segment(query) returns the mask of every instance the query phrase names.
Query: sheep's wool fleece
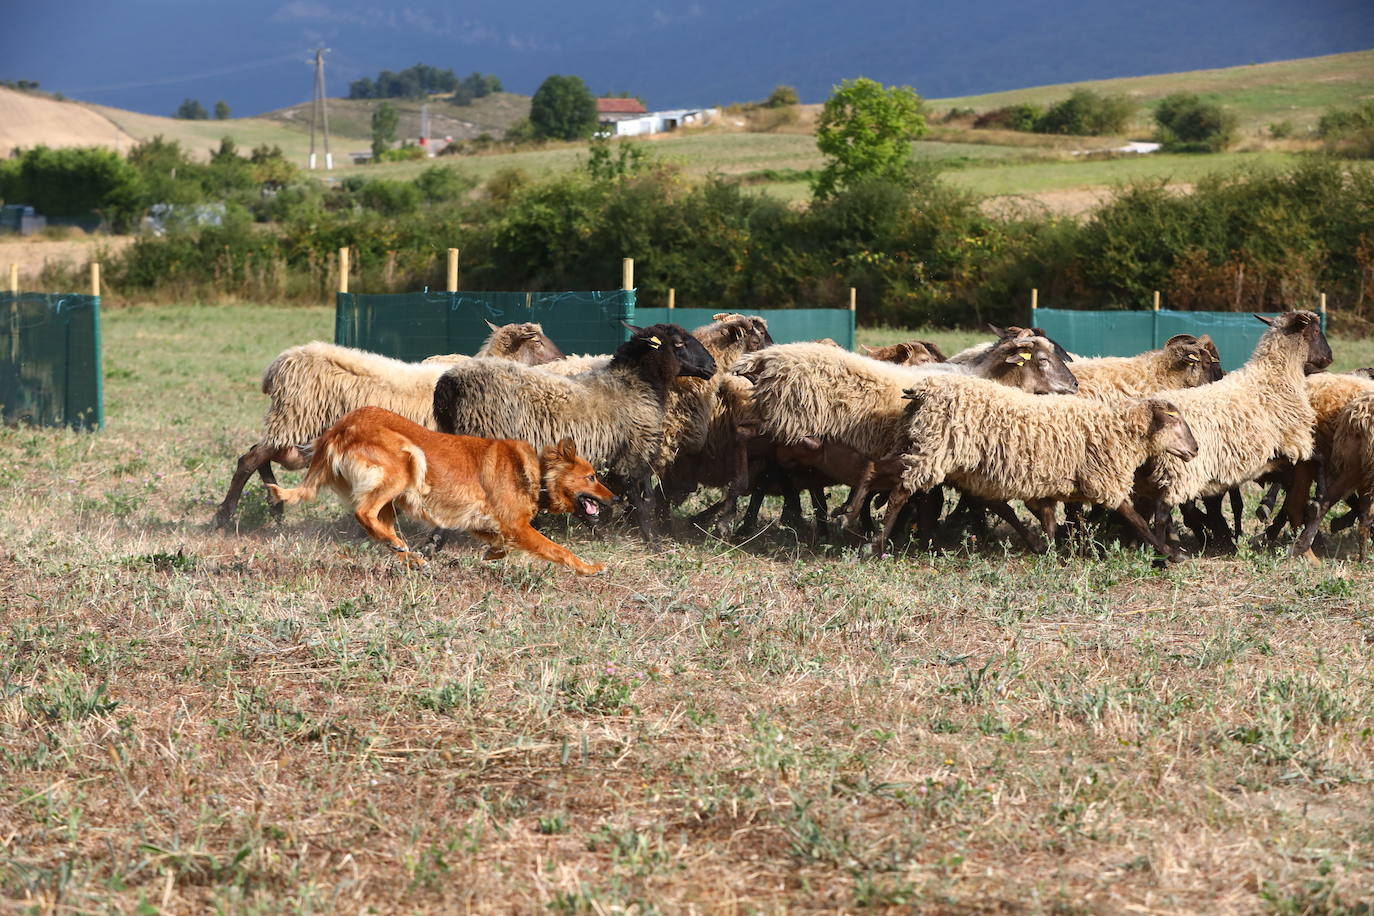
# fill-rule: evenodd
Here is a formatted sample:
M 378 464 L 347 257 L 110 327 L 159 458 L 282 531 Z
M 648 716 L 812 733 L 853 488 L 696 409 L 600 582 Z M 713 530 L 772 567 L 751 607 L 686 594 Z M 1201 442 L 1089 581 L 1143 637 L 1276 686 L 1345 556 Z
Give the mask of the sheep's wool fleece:
M 904 457 L 904 483 L 914 491 L 925 491 L 946 482 L 981 498 L 995 500 L 1048 498 L 1066 501 L 1085 501 L 1115 507 L 1130 495 L 1136 469 L 1148 459 L 1152 410 L 1144 400 L 1097 401 L 1070 395 L 1035 395 L 979 378 L 941 375 L 915 383 L 908 421 L 910 444 Z
M 312 441 L 350 411 L 366 406 L 382 407 L 433 430 L 435 425 L 432 413 L 434 384 L 453 363 L 412 364 L 356 349 L 316 341 L 284 350 L 266 369 L 262 378 L 262 392 L 272 398 L 265 415 L 263 442 L 280 448 Z M 456 357 L 467 363 L 472 361 L 466 357 Z
M 780 444 L 792 444 L 807 436 L 828 436 L 876 460 L 894 453 L 903 444 L 905 402 L 901 390 L 929 376 L 915 368 L 897 366 L 822 344 L 798 343 L 772 346 L 740 358 L 737 371 L 754 379 L 753 408 L 760 420 L 760 431 Z
M 1317 450 L 1324 453 L 1326 443 L 1330 442 L 1331 427 L 1338 413 L 1354 398 L 1364 394 L 1374 392 L 1374 381 L 1351 375 L 1320 372 L 1305 377 L 1305 384 L 1309 401 L 1316 414 L 1316 424 Z
M 1308 346 L 1304 339 L 1271 329 L 1262 336 L 1250 360 L 1241 368 L 1214 382 L 1200 387 L 1170 392 L 1168 399 L 1177 406 L 1190 427 L 1200 450 L 1188 463 L 1167 455 L 1157 459 L 1151 473 L 1152 484 L 1165 504 L 1173 507 L 1192 499 L 1215 495 L 1260 476 L 1276 457 L 1296 461 L 1309 459 L 1313 451 L 1316 414 L 1309 402 L 1303 371 Z
M 1329 424 L 1328 473 L 1333 480 L 1346 480 L 1352 482 L 1354 491 L 1366 494 L 1374 493 L 1374 390 L 1357 393 L 1334 415 Z
M 610 364 L 612 357 L 608 355 L 577 354 L 542 364 L 537 368 L 556 375 L 568 377 L 592 370 L 604 369 Z
M 1131 357 L 1104 357 L 1076 360 L 1068 366 L 1079 383 L 1078 396 L 1097 399 L 1147 396 L 1156 392 L 1195 387 L 1191 372 L 1173 369 L 1171 356 L 1163 349 L 1156 349 Z
M 449 369 L 445 383 L 454 394 L 451 416 L 445 418 L 456 434 L 528 440 L 538 451 L 566 437 L 574 438 L 578 452 L 597 468 L 607 467 L 626 476 L 642 476 L 651 468 L 662 438 L 663 410 L 654 389 L 628 369 L 592 370 L 573 377 L 562 377 L 537 368 L 506 362 L 475 360 Z

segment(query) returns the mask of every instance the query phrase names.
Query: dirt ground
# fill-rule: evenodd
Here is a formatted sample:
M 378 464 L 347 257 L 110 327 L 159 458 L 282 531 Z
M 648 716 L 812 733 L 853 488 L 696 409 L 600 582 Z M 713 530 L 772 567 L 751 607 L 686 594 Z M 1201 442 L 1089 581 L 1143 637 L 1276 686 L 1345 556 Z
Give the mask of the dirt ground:
M 8 286 L 11 264 L 19 264 L 19 280 L 21 289 L 36 281 L 45 264 L 64 263 L 78 265 L 110 257 L 120 252 L 133 241 L 134 236 L 77 235 L 71 238 L 57 240 L 38 237 L 19 238 L 14 236 L 0 236 L 0 282 Z
M 1083 217 L 1095 210 L 1108 200 L 1115 189 L 1107 186 L 1050 190 L 1017 195 L 990 196 L 983 201 L 982 208 L 987 215 L 1005 218 L 1012 217 L 1031 217 L 1062 216 Z M 1192 193 L 1193 185 L 1189 183 L 1170 184 L 1170 190 L 1181 195 Z

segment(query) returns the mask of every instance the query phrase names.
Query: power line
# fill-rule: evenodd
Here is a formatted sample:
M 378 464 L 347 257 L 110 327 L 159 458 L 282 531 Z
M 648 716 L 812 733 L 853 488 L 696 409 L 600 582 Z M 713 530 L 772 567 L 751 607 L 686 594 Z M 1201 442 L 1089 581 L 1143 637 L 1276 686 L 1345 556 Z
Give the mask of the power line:
M 89 94 L 192 82 L 209 78 L 227 75 L 287 62 L 295 58 L 296 51 L 292 53 L 258 61 L 223 67 L 186 75 L 105 85 L 96 87 L 76 88 L 61 87 L 61 91 L 69 95 Z

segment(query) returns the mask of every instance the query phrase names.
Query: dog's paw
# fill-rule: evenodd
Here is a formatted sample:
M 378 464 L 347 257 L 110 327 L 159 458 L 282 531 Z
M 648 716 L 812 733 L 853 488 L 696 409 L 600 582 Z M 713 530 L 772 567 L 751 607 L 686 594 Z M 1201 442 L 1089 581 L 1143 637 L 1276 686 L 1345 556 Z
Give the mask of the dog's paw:
M 588 576 L 601 574 L 605 569 L 604 564 L 596 563 L 585 563 L 576 568 L 576 572 L 580 575 Z

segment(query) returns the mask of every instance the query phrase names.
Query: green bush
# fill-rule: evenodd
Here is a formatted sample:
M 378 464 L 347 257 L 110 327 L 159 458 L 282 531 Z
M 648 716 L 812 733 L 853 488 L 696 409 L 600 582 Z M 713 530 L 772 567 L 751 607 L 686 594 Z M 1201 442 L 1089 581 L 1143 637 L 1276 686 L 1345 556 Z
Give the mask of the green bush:
M 1103 95 L 1087 89 L 1074 90 L 1069 98 L 1053 105 L 1036 121 L 1035 132 L 1087 136 L 1113 135 L 1125 132 L 1136 111 L 1136 104 L 1124 95 Z
M 1154 117 L 1158 127 L 1156 136 L 1166 150 L 1173 152 L 1217 152 L 1223 150 L 1233 141 L 1237 123 L 1236 116 L 1218 104 L 1205 102 L 1193 93 L 1174 93 L 1164 98 L 1156 109 Z
M 95 147 L 55 149 L 39 146 L 20 155 L 0 175 L 4 182 L 0 194 L 6 201 L 31 205 L 48 217 L 72 218 L 95 214 L 102 216 L 120 231 L 127 230 L 142 213 L 144 192 L 138 171 L 125 159 L 113 151 Z
M 1046 111 L 1040 106 L 1028 103 L 1024 103 L 995 109 L 976 116 L 973 126 L 980 129 L 1006 129 L 1027 132 L 1035 132 Z

